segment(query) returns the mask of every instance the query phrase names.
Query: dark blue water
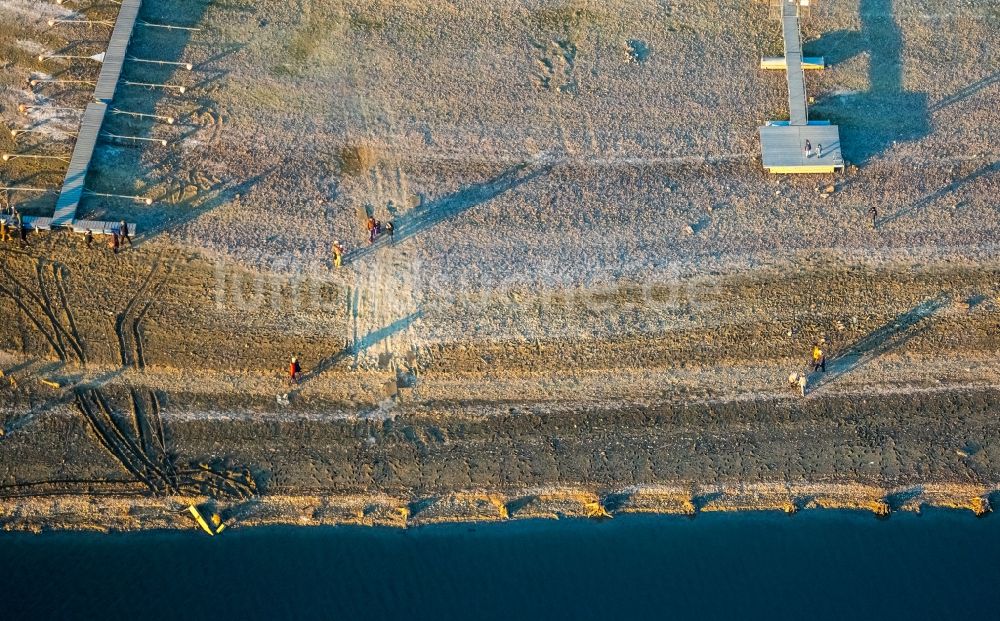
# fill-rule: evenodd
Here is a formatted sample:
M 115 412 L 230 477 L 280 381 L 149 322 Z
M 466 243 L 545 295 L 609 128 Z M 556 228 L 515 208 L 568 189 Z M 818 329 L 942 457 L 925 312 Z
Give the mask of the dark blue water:
M 196 533 L 0 535 L 0 619 L 351 619 L 684 619 L 907 619 L 1000 618 L 1000 518 L 974 519 L 970 514 L 940 511 L 879 521 L 868 515 L 811 511 L 791 517 L 770 514 L 702 515 L 692 520 L 674 517 L 627 516 L 608 521 L 536 521 L 474 526 L 452 525 L 402 530 L 355 528 L 280 528 L 232 530 L 215 539 Z

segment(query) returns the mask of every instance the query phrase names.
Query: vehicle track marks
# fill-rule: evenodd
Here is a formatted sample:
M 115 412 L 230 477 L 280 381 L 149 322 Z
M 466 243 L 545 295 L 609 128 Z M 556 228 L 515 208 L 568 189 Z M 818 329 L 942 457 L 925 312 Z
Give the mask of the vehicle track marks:
M 69 272 L 68 268 L 64 264 L 58 263 L 52 263 L 53 278 L 59 295 L 60 301 L 75 347 L 82 364 L 87 365 L 87 359 L 86 352 L 83 346 L 83 341 L 76 323 L 74 314 L 70 305 L 65 281 Z

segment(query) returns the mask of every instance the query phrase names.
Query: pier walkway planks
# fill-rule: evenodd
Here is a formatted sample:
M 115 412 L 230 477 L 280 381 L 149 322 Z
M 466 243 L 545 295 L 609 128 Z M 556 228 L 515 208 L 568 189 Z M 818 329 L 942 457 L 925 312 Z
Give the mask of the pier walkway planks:
M 51 227 L 69 227 L 73 225 L 80 202 L 83 196 L 85 179 L 90 167 L 96 145 L 107 111 L 107 106 L 112 101 L 119 81 L 127 50 L 141 6 L 141 0 L 122 0 L 119 11 L 94 93 L 95 102 L 89 103 L 83 116 L 79 133 L 51 222 Z

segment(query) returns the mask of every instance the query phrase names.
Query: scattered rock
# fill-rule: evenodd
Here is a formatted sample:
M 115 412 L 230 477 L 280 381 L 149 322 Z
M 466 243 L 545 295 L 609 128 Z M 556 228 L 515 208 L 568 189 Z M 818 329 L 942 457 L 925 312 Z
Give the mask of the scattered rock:
M 987 497 L 977 497 L 972 499 L 972 509 L 977 517 L 982 517 L 993 510 Z
M 960 457 L 964 458 L 969 457 L 969 453 L 966 450 L 962 449 L 956 449 L 956 454 Z
M 831 184 L 832 185 L 827 185 L 823 190 L 824 193 L 831 194 L 835 192 L 836 190 L 835 186 Z
M 684 230 L 685 234 L 689 235 L 693 235 L 695 231 L 691 225 L 685 225 Z

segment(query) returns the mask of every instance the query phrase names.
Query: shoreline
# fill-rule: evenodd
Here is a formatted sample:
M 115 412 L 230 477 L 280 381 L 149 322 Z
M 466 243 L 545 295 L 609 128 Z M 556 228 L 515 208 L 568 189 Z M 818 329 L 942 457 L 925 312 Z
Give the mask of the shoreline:
M 948 509 L 969 511 L 980 518 L 990 513 L 1000 494 L 1000 484 L 984 485 L 949 483 L 889 487 L 855 484 L 802 484 L 792 486 L 774 485 L 643 486 L 600 492 L 585 488 L 555 487 L 512 493 L 465 491 L 439 496 L 408 498 L 383 494 L 330 496 L 322 495 L 269 495 L 238 503 L 220 504 L 206 497 L 183 496 L 151 497 L 76 495 L 0 499 L 0 529 L 7 532 L 134 532 L 156 530 L 200 530 L 186 510 L 192 504 L 219 514 L 228 528 L 276 526 L 333 526 L 342 525 L 405 528 L 435 524 L 500 522 L 517 520 L 577 518 L 610 519 L 618 515 L 637 514 L 681 515 L 693 518 L 702 513 L 779 511 L 788 514 L 811 510 L 846 510 L 867 512 L 884 519 L 897 512 L 919 513 L 925 509 Z

